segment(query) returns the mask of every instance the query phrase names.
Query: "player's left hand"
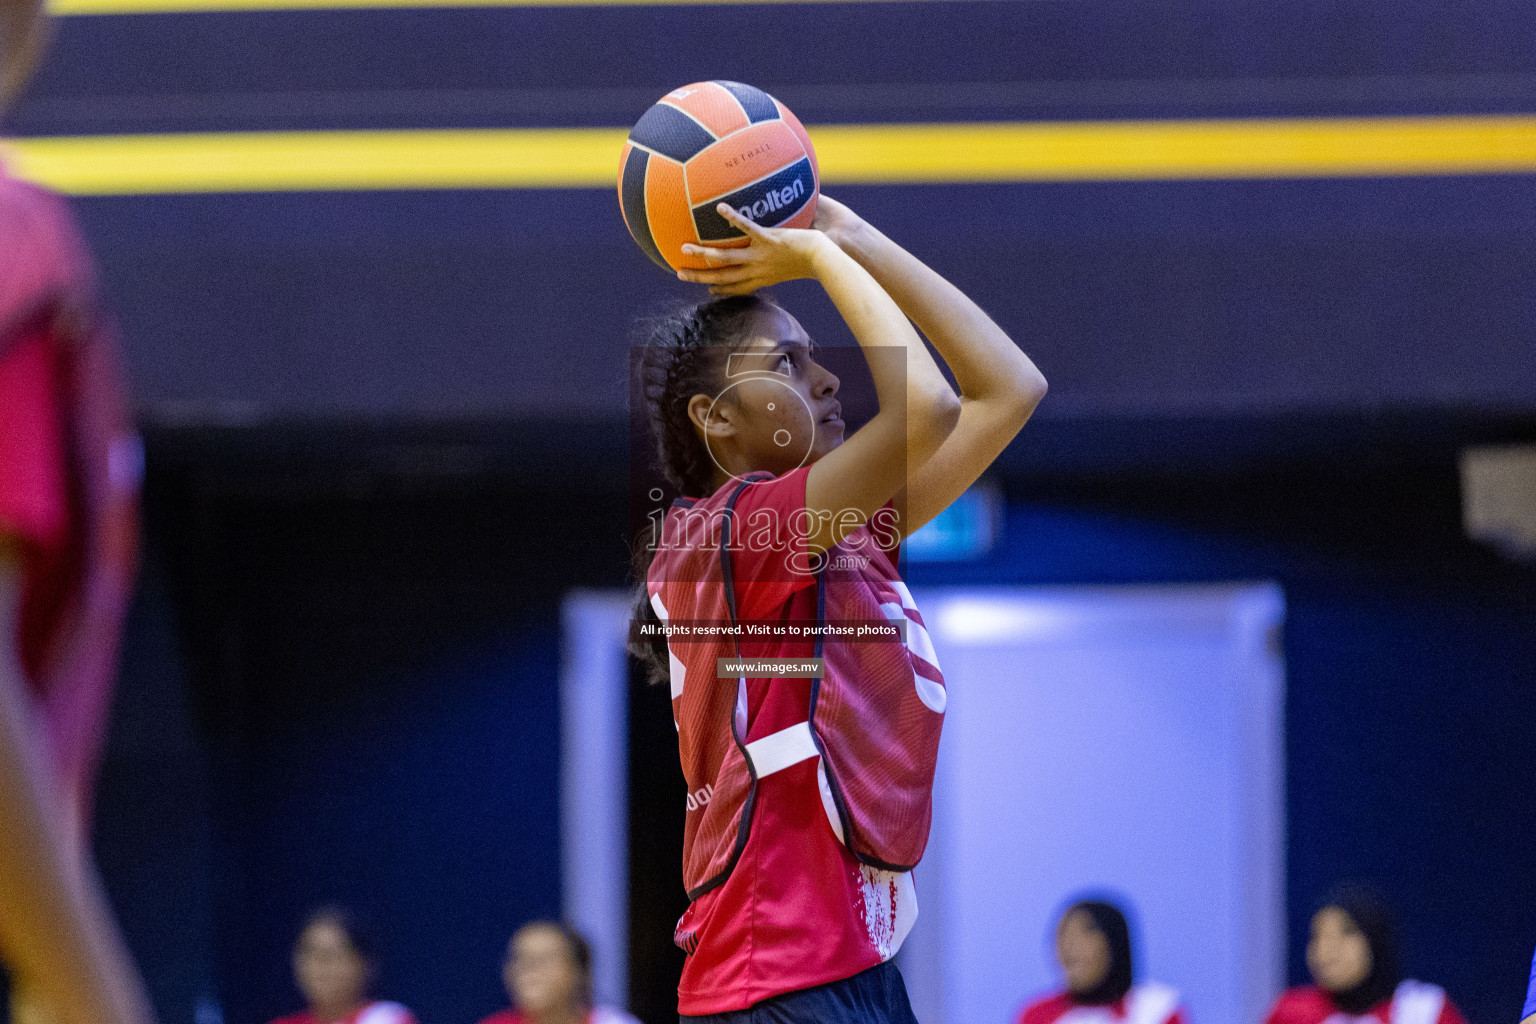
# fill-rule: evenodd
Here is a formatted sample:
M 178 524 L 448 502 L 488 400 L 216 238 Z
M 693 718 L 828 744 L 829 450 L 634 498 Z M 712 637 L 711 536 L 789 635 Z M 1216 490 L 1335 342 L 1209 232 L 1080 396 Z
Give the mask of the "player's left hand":
M 841 247 L 846 250 L 853 235 L 864 222 L 855 212 L 846 205 L 822 193 L 818 196 L 816 212 L 812 227 L 823 232 Z

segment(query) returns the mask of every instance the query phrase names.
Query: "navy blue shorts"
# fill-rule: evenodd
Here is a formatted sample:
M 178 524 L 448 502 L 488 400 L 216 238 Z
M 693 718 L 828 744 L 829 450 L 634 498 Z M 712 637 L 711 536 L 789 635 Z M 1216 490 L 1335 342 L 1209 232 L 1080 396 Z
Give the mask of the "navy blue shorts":
M 680 1024 L 918 1024 L 910 1005 L 903 980 L 894 963 L 887 961 L 846 979 L 774 997 L 743 1010 L 704 1016 L 679 1016 Z

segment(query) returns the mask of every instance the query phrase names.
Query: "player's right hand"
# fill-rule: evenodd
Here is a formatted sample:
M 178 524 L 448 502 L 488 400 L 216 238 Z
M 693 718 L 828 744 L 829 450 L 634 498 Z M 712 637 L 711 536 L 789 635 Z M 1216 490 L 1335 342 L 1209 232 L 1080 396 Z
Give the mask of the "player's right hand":
M 724 202 L 716 207 L 724 218 L 748 237 L 749 245 L 739 248 L 720 248 L 685 243 L 681 250 L 687 255 L 701 257 L 711 264 L 710 269 L 686 269 L 678 271 L 679 278 L 686 281 L 708 285 L 713 293 L 724 295 L 744 294 L 787 280 L 819 277 L 828 253 L 837 251 L 835 243 L 822 231 L 811 229 L 771 228 L 759 226 Z

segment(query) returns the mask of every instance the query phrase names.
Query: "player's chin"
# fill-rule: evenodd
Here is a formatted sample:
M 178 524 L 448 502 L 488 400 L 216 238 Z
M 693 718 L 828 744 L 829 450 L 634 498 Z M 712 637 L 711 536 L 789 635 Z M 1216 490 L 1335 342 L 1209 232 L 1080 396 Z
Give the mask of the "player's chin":
M 812 461 L 819 459 L 841 445 L 844 440 L 844 431 L 841 423 L 837 423 L 835 427 L 830 429 L 825 424 L 818 428 L 815 441 L 813 445 L 810 457 Z

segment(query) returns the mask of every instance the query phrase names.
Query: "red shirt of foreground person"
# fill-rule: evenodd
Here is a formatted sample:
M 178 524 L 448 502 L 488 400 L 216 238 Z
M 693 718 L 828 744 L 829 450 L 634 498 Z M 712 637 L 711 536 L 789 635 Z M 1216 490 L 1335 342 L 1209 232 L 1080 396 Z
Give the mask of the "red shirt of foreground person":
M 0 169 L 0 879 L 0 962 L 11 978 L 11 1018 L 21 1024 L 150 1024 L 153 1010 L 117 927 L 91 860 L 88 831 L 93 778 L 105 733 L 122 626 L 132 588 L 137 551 L 137 496 L 140 459 L 111 331 L 102 310 L 88 256 L 63 200 Z M 47 36 L 42 0 L 0 0 L 0 115 L 31 74 Z
M 114 340 L 98 313 L 92 267 L 65 205 L 57 196 L 11 177 L 0 167 L 0 249 L 5 263 L 0 278 L 0 534 L 20 543 L 23 590 L 17 644 L 22 670 L 32 691 L 74 837 L 81 838 L 90 815 L 92 782 L 105 730 L 118 653 L 119 633 L 131 592 L 137 558 L 137 497 L 142 457 L 129 417 Z

